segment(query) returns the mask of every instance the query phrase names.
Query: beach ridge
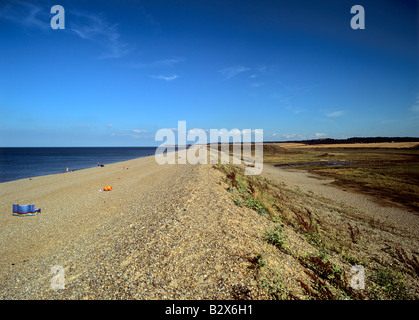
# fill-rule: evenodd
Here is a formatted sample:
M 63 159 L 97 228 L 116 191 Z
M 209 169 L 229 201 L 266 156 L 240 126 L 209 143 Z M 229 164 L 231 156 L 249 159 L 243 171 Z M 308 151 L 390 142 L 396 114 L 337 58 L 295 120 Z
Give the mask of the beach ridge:
M 221 174 L 210 165 L 158 165 L 152 156 L 79 171 L 9 182 L 1 194 L 1 244 L 2 258 L 0 273 L 2 286 L 0 296 L 6 299 L 94 299 L 125 298 L 148 299 L 181 298 L 230 298 L 232 285 L 252 286 L 255 296 L 259 290 L 246 266 L 249 261 L 236 258 L 244 252 L 249 256 L 256 249 L 257 235 L 261 226 L 266 226 L 268 222 L 252 210 L 247 209 L 252 221 L 256 219 L 258 223 L 249 223 L 249 217 L 243 216 L 243 210 L 234 204 L 220 185 Z M 32 202 L 43 211 L 35 217 L 15 217 L 11 215 L 12 203 Z M 66 281 L 65 290 L 52 290 L 50 286 L 51 269 L 55 264 L 63 267 Z M 106 185 L 112 185 L 113 191 L 99 191 Z

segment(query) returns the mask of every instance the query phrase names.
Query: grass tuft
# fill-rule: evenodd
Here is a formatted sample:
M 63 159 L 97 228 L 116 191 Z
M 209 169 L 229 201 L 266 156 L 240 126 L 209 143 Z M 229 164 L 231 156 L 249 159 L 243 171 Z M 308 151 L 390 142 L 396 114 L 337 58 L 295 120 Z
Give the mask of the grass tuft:
M 394 270 L 389 267 L 379 267 L 374 273 L 372 277 L 373 281 L 378 284 L 385 293 L 389 295 L 392 299 L 403 300 L 407 299 L 408 297 L 405 280 L 405 276 L 402 274 Z
M 283 226 L 277 225 L 270 229 L 266 230 L 263 236 L 262 235 L 262 240 L 272 245 L 285 252 L 289 252 L 289 250 L 288 246 L 285 242 L 286 235 L 285 237 L 284 232 Z

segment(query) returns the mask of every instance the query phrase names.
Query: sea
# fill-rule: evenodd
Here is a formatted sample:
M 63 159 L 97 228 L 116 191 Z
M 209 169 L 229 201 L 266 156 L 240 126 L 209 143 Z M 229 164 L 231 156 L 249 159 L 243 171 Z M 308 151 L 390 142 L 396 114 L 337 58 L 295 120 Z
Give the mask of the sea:
M 99 163 L 104 165 L 154 155 L 157 147 L 28 147 L 14 147 L 6 148 L 0 148 L 0 183 L 4 182 L 50 174 L 62 173 L 68 171 L 97 167 Z

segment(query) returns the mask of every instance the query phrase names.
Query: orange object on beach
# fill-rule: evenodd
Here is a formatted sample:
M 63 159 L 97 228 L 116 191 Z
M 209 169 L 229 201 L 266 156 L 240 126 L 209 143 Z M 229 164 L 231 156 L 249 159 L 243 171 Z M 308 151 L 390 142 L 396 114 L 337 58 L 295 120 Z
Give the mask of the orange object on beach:
M 105 186 L 103 189 L 103 191 L 112 191 L 112 186 Z

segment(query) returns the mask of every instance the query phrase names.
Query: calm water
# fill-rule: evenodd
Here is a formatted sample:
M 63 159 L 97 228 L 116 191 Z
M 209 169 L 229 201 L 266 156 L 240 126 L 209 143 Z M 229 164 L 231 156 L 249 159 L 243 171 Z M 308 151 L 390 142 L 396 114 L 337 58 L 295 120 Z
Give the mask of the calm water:
M 70 147 L 52 148 L 0 148 L 0 182 L 4 182 L 43 175 L 59 173 L 65 172 L 67 167 L 71 170 L 78 170 L 97 166 L 98 162 L 105 165 L 108 164 L 147 156 L 155 154 L 156 147 Z

